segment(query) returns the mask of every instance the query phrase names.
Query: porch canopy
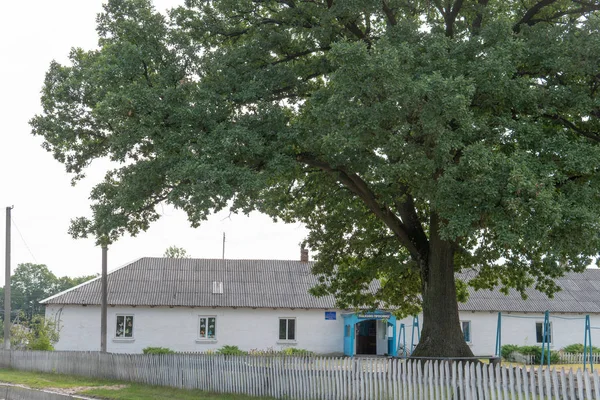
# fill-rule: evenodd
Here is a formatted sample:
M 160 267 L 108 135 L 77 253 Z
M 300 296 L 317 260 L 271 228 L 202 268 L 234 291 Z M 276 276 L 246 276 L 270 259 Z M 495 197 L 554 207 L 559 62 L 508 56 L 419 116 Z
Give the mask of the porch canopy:
M 357 324 L 366 321 L 385 321 L 387 329 L 386 333 L 387 341 L 387 355 L 397 357 L 396 318 L 391 312 L 379 310 L 369 311 L 342 314 L 344 321 L 344 354 L 351 357 L 356 355 L 356 340 Z

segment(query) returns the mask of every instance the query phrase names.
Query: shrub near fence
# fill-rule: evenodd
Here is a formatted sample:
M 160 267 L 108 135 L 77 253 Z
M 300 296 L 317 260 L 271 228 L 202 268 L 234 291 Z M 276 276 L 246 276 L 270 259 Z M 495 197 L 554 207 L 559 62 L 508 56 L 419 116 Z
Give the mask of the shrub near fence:
M 400 359 L 331 358 L 327 357 L 269 357 L 181 354 L 166 354 L 156 355 L 83 352 L 0 351 L 0 367 L 24 370 L 79 375 L 182 388 L 294 399 L 353 399 L 357 400 L 410 399 L 521 399 L 526 398 L 591 399 L 600 393 L 600 379 L 597 373 L 502 367 L 478 363 L 405 361 Z
M 584 364 L 584 353 L 567 353 L 557 352 L 555 358 L 553 353 L 553 356 L 550 363 L 557 365 L 564 364 Z M 528 354 L 523 354 L 519 352 L 512 352 L 505 361 L 521 363 L 528 365 L 537 365 L 541 363 L 539 356 Z M 587 361 L 588 365 L 591 362 L 600 368 L 600 354 L 592 354 L 591 358 L 588 354 Z

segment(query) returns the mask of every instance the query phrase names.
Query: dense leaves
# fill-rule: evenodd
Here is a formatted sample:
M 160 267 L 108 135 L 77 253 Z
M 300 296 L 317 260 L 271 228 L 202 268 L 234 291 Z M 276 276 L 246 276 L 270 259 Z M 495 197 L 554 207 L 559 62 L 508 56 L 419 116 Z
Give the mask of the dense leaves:
M 66 276 L 58 278 L 48 269 L 46 265 L 40 264 L 24 263 L 17 266 L 11 278 L 11 308 L 12 320 L 18 322 L 32 322 L 35 316 L 43 316 L 45 311 L 44 305 L 39 303 L 41 300 L 80 284 L 96 277 L 98 275 L 83 276 L 74 278 Z M 0 307 L 4 308 L 4 288 L 0 288 Z
M 228 207 L 235 211 L 259 210 L 286 221 L 303 221 L 311 232 L 306 242 L 319 253 L 315 272 L 321 274 L 322 284 L 313 290 L 318 294 L 335 293 L 341 307 L 398 305 L 398 314 L 412 313 L 423 306 L 425 343 L 431 337 L 460 339 L 453 270 L 474 269 L 474 287 L 524 290 L 529 284 L 551 295 L 558 289 L 553 280 L 566 271 L 584 269 L 598 253 L 600 212 L 599 150 L 600 134 L 600 39 L 597 1 L 401 0 L 188 0 L 164 18 L 145 0 L 109 0 L 98 19 L 99 49 L 90 51 L 72 49 L 70 65 L 51 64 L 42 93 L 43 113 L 32 119 L 33 133 L 44 137 L 44 146 L 79 179 L 93 159 L 107 157 L 118 164 L 91 193 L 93 217 L 74 219 L 70 232 L 76 237 L 96 235 L 100 243 L 114 241 L 126 231 L 134 235 L 159 217 L 155 206 L 164 201 L 186 211 L 193 226 L 199 224 L 209 213 Z M 445 346 L 451 354 L 467 354 L 466 345 Z M 429 331 L 434 320 L 440 330 Z
M 189 258 L 189 256 L 184 248 L 179 247 L 175 246 L 169 246 L 165 251 L 163 255 L 163 257 L 170 258 Z
M 53 320 L 47 320 L 42 316 L 37 315 L 28 321 L 21 321 L 17 324 L 11 325 L 11 334 L 10 338 L 11 344 L 11 349 L 22 350 L 31 350 L 50 351 L 54 350 L 54 344 L 59 340 L 60 328 Z

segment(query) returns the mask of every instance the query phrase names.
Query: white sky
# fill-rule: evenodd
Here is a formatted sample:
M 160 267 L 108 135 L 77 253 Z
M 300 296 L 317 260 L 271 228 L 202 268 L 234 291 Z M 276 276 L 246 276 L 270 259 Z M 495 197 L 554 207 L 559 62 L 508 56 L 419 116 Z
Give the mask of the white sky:
M 88 171 L 88 177 L 74 188 L 70 184 L 71 176 L 66 173 L 63 166 L 41 147 L 42 139 L 31 135 L 28 120 L 41 110 L 39 99 L 45 73 L 52 59 L 65 63 L 71 47 L 96 48 L 95 16 L 101 10 L 102 0 L 32 0 L 28 1 L 4 1 L 0 7 L 0 285 L 4 283 L 5 207 L 14 205 L 12 217 L 15 223 L 12 228 L 12 270 L 20 263 L 33 262 L 45 264 L 58 276 L 76 276 L 99 273 L 101 268 L 100 249 L 94 246 L 94 239 L 74 240 L 67 233 L 71 218 L 89 214 L 88 192 L 104 175 L 104 169 L 97 164 Z M 269 259 L 299 259 L 299 244 L 306 236 L 306 229 L 299 224 L 274 223 L 265 215 L 253 214 L 249 217 L 225 213 L 213 216 L 198 229 L 190 228 L 184 213 L 165 208 L 163 217 L 147 231 L 134 238 L 125 237 L 108 249 L 109 270 L 143 256 L 161 256 L 169 245 L 184 247 L 193 258 L 220 258 L 222 250 L 222 233 L 227 233 L 226 258 Z M 183 3 L 175 0 L 155 0 L 154 5 L 160 10 Z

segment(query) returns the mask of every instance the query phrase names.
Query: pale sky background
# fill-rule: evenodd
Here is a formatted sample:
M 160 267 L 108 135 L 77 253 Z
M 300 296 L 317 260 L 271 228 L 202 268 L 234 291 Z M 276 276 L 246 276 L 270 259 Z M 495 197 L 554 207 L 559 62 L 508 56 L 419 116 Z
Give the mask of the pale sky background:
M 95 17 L 102 9 L 103 0 L 32 0 L 28 1 L 4 1 L 0 6 L 0 253 L 0 286 L 4 281 L 5 227 L 5 207 L 15 205 L 12 214 L 12 270 L 20 263 L 31 262 L 45 264 L 58 276 L 78 276 L 99 273 L 101 268 L 100 249 L 94 246 L 94 239 L 74 240 L 67 233 L 71 218 L 90 214 L 88 196 L 91 188 L 103 177 L 105 170 L 98 164 L 88 170 L 88 177 L 74 188 L 70 184 L 71 176 L 65 172 L 63 165 L 53 159 L 52 155 L 41 148 L 42 138 L 31 135 L 28 120 L 41 111 L 40 94 L 46 70 L 53 59 L 65 64 L 71 46 L 89 50 L 97 46 Z M 249 217 L 225 213 L 214 215 L 197 229 L 191 229 L 184 213 L 165 207 L 162 218 L 151 226 L 150 230 L 135 237 L 125 237 L 109 248 L 108 261 L 110 270 L 143 256 L 161 256 L 168 246 L 173 245 L 185 248 L 190 256 L 197 258 L 220 258 L 222 250 L 222 233 L 226 233 L 226 258 L 239 259 L 299 259 L 299 244 L 306 236 L 307 230 L 300 224 L 273 223 L 269 217 L 256 213 Z M 159 11 L 182 4 L 183 0 L 155 0 L 154 4 Z

